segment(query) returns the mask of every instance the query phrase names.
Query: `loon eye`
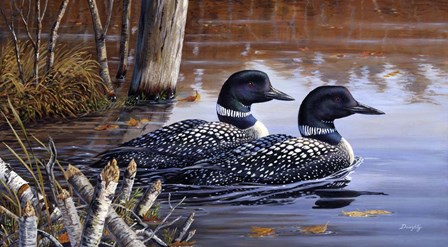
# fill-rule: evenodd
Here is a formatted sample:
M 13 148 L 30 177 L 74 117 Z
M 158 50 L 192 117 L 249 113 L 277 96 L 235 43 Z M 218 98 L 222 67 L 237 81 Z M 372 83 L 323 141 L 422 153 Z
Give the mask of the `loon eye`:
M 341 100 L 342 99 L 338 96 L 334 97 L 334 99 L 335 102 L 340 102 Z
M 254 87 L 254 83 L 253 82 L 249 82 L 248 85 L 251 89 L 252 88 Z

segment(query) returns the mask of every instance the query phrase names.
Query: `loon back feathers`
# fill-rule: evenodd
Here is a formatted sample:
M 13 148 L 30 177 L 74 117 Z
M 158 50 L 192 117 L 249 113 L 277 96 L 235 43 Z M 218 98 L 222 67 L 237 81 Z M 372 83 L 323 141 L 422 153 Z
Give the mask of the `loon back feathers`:
M 120 145 L 121 146 L 142 147 L 151 148 L 155 148 L 158 144 L 159 141 L 169 137 L 180 133 L 186 130 L 191 129 L 203 124 L 207 123 L 207 121 L 198 119 L 186 119 L 188 120 L 179 121 L 167 126 L 165 126 L 152 132 L 150 132 L 137 138 L 131 140 Z
M 322 178 L 330 175 L 350 165 L 349 159 L 349 154 L 338 146 L 334 146 L 317 140 L 306 138 L 295 138 L 284 141 L 280 141 L 273 145 L 259 149 L 255 148 L 249 150 L 245 150 L 243 155 L 233 155 L 226 159 L 208 161 L 201 161 L 203 165 L 195 166 L 191 169 L 186 168 L 184 173 L 172 179 L 172 182 L 202 185 L 226 185 L 240 183 L 279 184 L 284 184 L 307 180 Z M 250 142 L 243 146 L 249 147 L 254 142 Z M 232 154 L 238 151 L 233 149 Z

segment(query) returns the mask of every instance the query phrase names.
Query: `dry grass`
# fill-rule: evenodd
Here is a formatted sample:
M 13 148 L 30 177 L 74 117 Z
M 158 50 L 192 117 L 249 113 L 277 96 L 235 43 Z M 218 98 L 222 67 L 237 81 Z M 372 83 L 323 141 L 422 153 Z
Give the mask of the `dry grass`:
M 25 83 L 22 83 L 19 78 L 18 68 L 12 43 L 8 43 L 2 50 L 0 57 L 0 102 L 1 110 L 9 119 L 13 119 L 11 111 L 7 106 L 8 97 L 24 122 L 50 118 L 64 118 L 73 117 L 101 109 L 108 105 L 108 101 L 105 96 L 105 88 L 98 74 L 98 65 L 86 48 L 79 46 L 71 48 L 60 46 L 56 49 L 54 68 L 48 73 L 46 73 L 45 63 L 47 54 L 46 47 L 42 47 L 40 62 L 39 82 L 36 86 L 33 80 L 33 47 L 28 43 L 19 43 L 20 50 Z

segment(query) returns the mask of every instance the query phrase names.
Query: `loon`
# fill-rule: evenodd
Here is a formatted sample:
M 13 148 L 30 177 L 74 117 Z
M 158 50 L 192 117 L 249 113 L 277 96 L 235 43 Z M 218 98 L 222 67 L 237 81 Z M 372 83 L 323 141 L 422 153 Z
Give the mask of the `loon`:
M 244 144 L 226 153 L 212 158 L 199 161 L 166 179 L 168 183 L 175 183 L 200 185 L 264 184 L 279 185 L 323 178 L 350 166 L 354 161 L 355 157 L 352 147 L 337 131 L 333 120 L 349 116 L 355 113 L 377 115 L 385 113 L 356 101 L 346 87 L 340 86 L 321 86 L 311 91 L 304 99 L 299 110 L 298 126 L 302 137 L 294 137 L 286 135 L 271 135 Z
M 209 122 L 198 119 L 189 119 L 177 122 L 124 143 L 118 147 L 101 154 L 101 159 L 92 166 L 104 166 L 110 159 L 115 158 L 120 166 L 126 166 L 133 158 L 140 167 L 151 169 L 175 168 L 182 167 L 215 154 L 224 152 L 239 145 L 269 135 L 268 131 L 264 124 L 256 119 L 251 112 L 251 104 L 265 102 L 275 99 L 289 101 L 294 99 L 290 96 L 272 87 L 271 83 L 267 74 L 257 70 L 244 70 L 232 74 L 223 85 L 219 94 L 216 107 L 219 122 Z

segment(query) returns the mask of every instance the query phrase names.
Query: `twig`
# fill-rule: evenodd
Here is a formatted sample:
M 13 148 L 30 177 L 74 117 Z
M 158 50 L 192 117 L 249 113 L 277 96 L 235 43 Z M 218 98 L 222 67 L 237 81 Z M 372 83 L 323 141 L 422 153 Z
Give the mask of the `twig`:
M 50 158 L 45 167 L 46 172 L 49 183 L 49 186 L 52 193 L 54 203 L 55 202 L 57 202 L 57 190 L 55 182 L 55 178 L 53 169 L 54 169 L 55 162 L 57 158 L 57 151 L 53 140 L 50 136 L 49 138 L 49 142 L 48 146 L 50 153 Z
M 105 25 L 104 30 L 104 35 L 105 37 L 108 30 L 111 20 L 112 12 L 113 8 L 114 0 L 110 0 L 109 3 L 109 7 L 108 14 Z
M 195 229 L 191 231 L 188 233 L 187 239 L 186 237 L 185 242 L 187 242 L 195 235 L 196 231 Z
M 116 160 L 108 163 L 98 177 L 98 179 L 89 208 L 87 216 L 85 220 L 81 239 L 80 246 L 97 246 L 100 242 L 109 208 L 112 202 L 119 178 L 119 169 Z
M 173 207 L 172 206 L 170 211 L 161 222 L 152 233 L 148 238 L 149 239 L 144 240 L 144 242 L 147 242 L 152 239 L 157 232 L 163 227 L 164 227 L 163 225 L 168 219 L 174 211 L 186 198 L 185 196 L 180 202 Z M 169 196 L 170 198 L 170 193 Z
M 0 11 L 10 32 L 13 37 L 14 48 L 17 66 L 18 66 L 19 74 L 19 78 L 22 84 L 24 84 L 25 83 L 22 66 L 20 58 L 20 50 L 18 45 L 18 41 L 14 26 L 13 21 L 12 19 L 11 22 L 12 23 L 8 23 L 7 17 L 2 8 L 0 8 Z M 11 13 L 12 11 L 12 6 L 11 8 Z
M 178 237 L 178 238 L 175 239 L 176 242 L 181 242 L 183 239 L 185 235 L 189 229 L 194 220 L 195 213 L 193 212 L 192 212 L 185 222 L 181 232 L 180 233 Z
M 43 236 L 48 239 L 52 242 L 54 246 L 59 247 L 63 247 L 63 245 L 54 237 L 50 234 L 42 230 L 38 229 L 37 228 L 37 233 L 41 234 Z
M 5 214 L 7 215 L 16 221 L 20 220 L 19 219 L 19 217 L 4 207 L 0 205 L 0 212 L 1 214 Z

